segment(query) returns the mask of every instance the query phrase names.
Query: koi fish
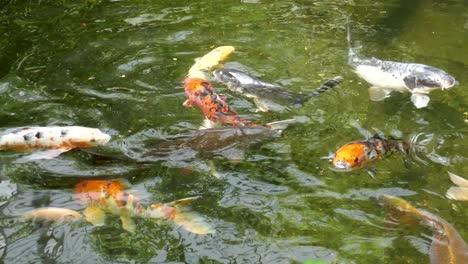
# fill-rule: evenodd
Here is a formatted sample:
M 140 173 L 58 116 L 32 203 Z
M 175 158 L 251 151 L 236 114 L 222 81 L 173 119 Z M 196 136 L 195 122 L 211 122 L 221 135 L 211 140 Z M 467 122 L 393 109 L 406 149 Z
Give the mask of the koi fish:
M 107 143 L 111 137 L 98 129 L 78 126 L 67 126 L 63 127 L 33 127 L 17 128 L 0 137 L 0 149 L 10 149 L 16 151 L 24 151 L 43 150 L 22 158 L 21 161 L 27 161 L 37 159 L 50 159 L 55 157 L 74 148 L 86 148 Z
M 84 212 L 87 221 L 95 225 L 103 225 L 104 223 L 106 214 L 108 213 L 120 216 L 123 229 L 133 233 L 136 228 L 135 224 L 132 218 L 136 217 L 158 219 L 163 219 L 171 221 L 177 225 L 190 232 L 198 234 L 206 234 L 215 232 L 210 226 L 204 222 L 202 218 L 194 213 L 184 211 L 183 206 L 200 197 L 193 197 L 182 199 L 165 204 L 155 203 L 146 207 L 142 205 L 139 198 L 128 192 L 123 191 L 127 188 L 127 185 L 119 180 L 113 180 L 109 181 L 103 180 L 85 180 L 75 185 L 75 191 L 78 199 L 86 203 L 87 207 Z
M 259 126 L 259 125 L 239 116 L 215 91 L 211 83 L 201 78 L 185 78 L 184 83 L 185 93 L 189 98 L 182 104 L 187 107 L 191 107 L 195 104 L 202 110 L 206 118 L 214 122 L 218 121 L 222 123 L 232 124 L 234 126 Z
M 437 215 L 428 212 L 422 209 L 416 208 L 401 198 L 387 195 L 381 195 L 378 198 L 380 204 L 404 215 L 412 218 L 419 223 L 429 227 L 433 230 L 433 235 L 430 250 L 430 259 L 432 264 L 448 264 L 446 263 L 461 264 L 468 263 L 468 246 L 456 229 L 448 222 Z
M 208 80 L 212 70 L 217 67 L 222 67 L 222 63 L 236 50 L 233 46 L 221 46 L 214 49 L 205 55 L 201 58 L 197 59 L 196 60 L 195 64 L 191 67 L 189 71 L 188 78 L 199 78 L 203 79 Z
M 70 222 L 78 220 L 82 217 L 81 213 L 74 210 L 64 208 L 48 207 L 40 208 L 32 210 L 21 215 L 21 218 L 31 220 L 45 220 L 59 222 Z
M 466 201 L 468 201 L 468 180 L 465 179 L 461 177 L 450 172 L 448 172 L 449 174 L 450 179 L 453 183 L 457 185 L 456 187 L 450 187 L 447 191 L 446 196 L 450 199 Z
M 428 95 L 430 91 L 439 89 L 444 90 L 449 89 L 458 84 L 454 77 L 442 70 L 437 68 L 422 64 L 386 61 L 375 58 L 367 58 L 358 56 L 351 46 L 351 35 L 349 27 L 347 36 L 349 52 L 348 53 L 348 64 L 354 69 L 357 74 L 371 85 L 369 89 L 369 96 L 372 101 L 381 101 L 388 97 L 392 91 L 405 92 L 407 91 L 411 93 L 411 100 L 417 108 L 422 108 L 427 106 L 430 100 Z
M 343 81 L 343 77 L 337 76 L 328 80 L 315 90 L 309 94 L 305 94 L 292 92 L 278 85 L 264 82 L 256 78 L 250 76 L 240 71 L 229 69 L 218 69 L 213 72 L 214 79 L 219 82 L 223 83 L 232 91 L 253 99 L 259 111 L 266 112 L 270 110 L 277 111 L 283 111 L 285 107 L 282 105 L 293 106 L 300 106 L 312 98 L 326 91 L 334 88 L 341 82 Z
M 367 163 L 377 160 L 385 156 L 395 152 L 400 152 L 405 154 L 409 154 L 410 145 L 408 142 L 400 140 L 396 140 L 382 139 L 379 135 L 375 135 L 368 139 L 360 141 L 355 141 L 348 143 L 337 150 L 330 160 L 335 167 L 341 169 L 350 169 L 362 167 Z

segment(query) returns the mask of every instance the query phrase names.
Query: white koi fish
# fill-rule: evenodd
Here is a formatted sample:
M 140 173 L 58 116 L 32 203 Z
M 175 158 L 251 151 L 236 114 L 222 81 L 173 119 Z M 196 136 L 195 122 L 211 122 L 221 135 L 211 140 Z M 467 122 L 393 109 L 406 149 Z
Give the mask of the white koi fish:
M 29 127 L 12 129 L 8 131 L 9 133 L 5 134 L 0 137 L 0 149 L 19 151 L 27 151 L 42 150 L 33 154 L 19 159 L 23 162 L 38 159 L 50 159 L 74 148 L 86 148 L 107 143 L 111 137 L 98 129 L 78 126 L 68 126 L 60 127 Z
M 369 96 L 372 101 L 381 101 L 388 97 L 392 91 L 405 92 L 407 91 L 411 93 L 411 100 L 417 108 L 422 108 L 427 106 L 430 100 L 429 96 L 427 95 L 430 91 L 439 89 L 443 90 L 451 88 L 458 83 L 451 75 L 440 69 L 423 64 L 409 63 L 405 63 L 381 60 L 373 57 L 369 58 L 358 56 L 351 46 L 351 35 L 349 27 L 347 36 L 349 51 L 348 60 L 348 64 L 354 69 L 357 74 L 371 85 L 369 89 Z

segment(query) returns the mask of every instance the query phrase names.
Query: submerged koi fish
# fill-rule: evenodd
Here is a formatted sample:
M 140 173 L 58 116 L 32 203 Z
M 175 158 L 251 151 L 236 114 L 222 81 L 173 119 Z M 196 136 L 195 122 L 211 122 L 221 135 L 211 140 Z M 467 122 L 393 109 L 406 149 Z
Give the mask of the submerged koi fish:
M 441 89 L 442 90 L 449 89 L 458 83 L 451 75 L 440 69 L 423 64 L 395 62 L 391 61 L 384 61 L 373 57 L 371 58 L 359 57 L 351 46 L 351 34 L 348 26 L 348 33 L 347 37 L 349 50 L 348 63 L 355 71 L 358 75 L 372 85 L 369 89 L 369 95 L 371 100 L 376 101 L 381 101 L 388 97 L 392 91 L 406 92 L 407 91 L 411 93 L 411 100 L 417 108 L 422 108 L 427 106 L 430 100 L 428 93 L 433 90 Z
M 198 78 L 186 78 L 184 81 L 185 94 L 189 97 L 183 104 L 184 106 L 191 107 L 195 104 L 202 110 L 206 118 L 213 122 L 217 121 L 223 123 L 231 124 L 234 126 L 259 126 L 259 125 L 239 116 L 215 91 L 212 84 L 204 79 Z
M 401 140 L 394 140 L 384 139 L 377 135 L 375 135 L 366 140 L 350 142 L 337 150 L 330 160 L 334 166 L 340 169 L 352 169 L 361 167 L 367 163 L 381 158 L 387 155 L 395 152 L 399 152 L 407 154 L 409 153 L 410 145 L 408 142 Z
M 86 148 L 107 143 L 111 137 L 98 129 L 78 126 L 67 126 L 63 127 L 33 127 L 17 128 L 0 137 L 0 149 L 11 149 L 15 151 L 24 151 L 43 150 L 22 158 L 21 160 L 26 161 L 37 159 L 50 159 L 74 148 Z
M 69 209 L 64 208 L 48 207 L 40 208 L 32 210 L 21 215 L 21 218 L 31 220 L 45 220 L 59 222 L 70 222 L 78 220 L 83 216 L 79 212 Z
M 278 85 L 264 82 L 256 78 L 250 76 L 240 71 L 229 69 L 218 69 L 213 72 L 214 79 L 225 84 L 229 90 L 243 95 L 254 100 L 254 102 L 260 111 L 266 112 L 270 110 L 277 111 L 282 111 L 285 109 L 284 105 L 289 106 L 300 106 L 312 98 L 320 94 L 337 86 L 344 79 L 340 76 L 337 76 L 324 82 L 321 86 L 309 94 L 305 94 L 292 92 Z
M 103 225 L 105 220 L 106 213 L 108 213 L 120 216 L 123 228 L 130 232 L 135 232 L 136 227 L 132 218 L 137 217 L 169 220 L 180 226 L 187 231 L 198 234 L 206 234 L 214 232 L 209 225 L 204 222 L 202 218 L 194 213 L 184 211 L 182 207 L 199 197 L 193 197 L 182 199 L 165 204 L 155 203 L 146 207 L 139 202 L 139 198 L 130 193 L 123 191 L 128 185 L 119 180 L 85 180 L 75 185 L 76 198 L 88 204 L 84 212 L 87 221 L 95 225 Z
M 429 227 L 433 230 L 433 235 L 430 250 L 430 259 L 432 264 L 446 264 L 450 263 L 457 264 L 463 264 L 468 263 L 468 246 L 456 229 L 448 222 L 437 215 L 428 212 L 422 209 L 416 208 L 403 199 L 397 197 L 386 195 L 381 195 L 378 198 L 380 204 L 412 218 L 419 223 Z

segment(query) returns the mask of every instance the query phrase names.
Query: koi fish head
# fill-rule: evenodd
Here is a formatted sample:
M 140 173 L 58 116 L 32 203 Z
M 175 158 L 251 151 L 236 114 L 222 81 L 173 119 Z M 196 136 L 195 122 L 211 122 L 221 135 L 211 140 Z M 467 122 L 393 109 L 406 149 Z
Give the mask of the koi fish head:
M 90 147 L 107 143 L 111 138 L 110 136 L 102 132 L 98 129 L 94 128 L 80 127 L 70 127 L 63 131 L 62 130 L 62 135 L 67 138 L 70 145 L 77 147 Z
M 427 67 L 425 70 L 424 74 L 424 78 L 422 78 L 418 81 L 423 85 L 427 87 L 439 87 L 443 90 L 445 89 L 449 89 L 458 84 L 454 77 L 442 70 L 435 68 L 431 67 Z
M 213 88 L 212 84 L 208 81 L 204 79 L 200 78 L 185 78 L 184 81 L 184 86 L 186 94 L 189 96 L 194 93 L 198 91 L 202 91 L 207 89 L 209 90 L 213 90 Z
M 360 167 L 363 165 L 366 160 L 365 151 L 366 145 L 360 142 L 352 142 L 345 145 L 336 151 L 332 160 L 331 161 L 333 165 L 337 168 L 342 169 L 350 169 Z

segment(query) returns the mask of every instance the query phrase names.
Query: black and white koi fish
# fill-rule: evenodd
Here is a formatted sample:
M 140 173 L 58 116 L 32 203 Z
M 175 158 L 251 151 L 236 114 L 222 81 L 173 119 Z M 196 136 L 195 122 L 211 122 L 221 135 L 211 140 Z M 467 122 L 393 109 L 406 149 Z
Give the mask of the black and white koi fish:
M 439 89 L 443 90 L 451 88 L 458 83 L 453 77 L 443 70 L 423 64 L 394 62 L 381 60 L 373 57 L 369 58 L 358 56 L 351 46 L 351 34 L 348 26 L 347 38 L 349 51 L 348 56 L 348 64 L 354 69 L 357 74 L 371 85 L 369 89 L 369 96 L 372 101 L 381 101 L 388 97 L 392 91 L 404 92 L 408 91 L 412 94 L 410 99 L 417 108 L 422 108 L 427 106 L 430 100 L 428 94 L 430 91 Z
M 301 106 L 311 98 L 336 87 L 344 79 L 340 76 L 337 76 L 324 82 L 321 86 L 309 94 L 305 94 L 292 92 L 278 85 L 264 82 L 256 78 L 250 76 L 240 71 L 231 69 L 218 69 L 213 72 L 214 79 L 219 82 L 223 83 L 232 91 L 253 99 L 259 111 L 263 111 L 266 112 L 270 110 L 276 111 L 280 111 L 284 110 L 285 106 Z
M 43 150 L 21 159 L 24 161 L 39 159 L 50 159 L 74 148 L 86 148 L 107 143 L 112 138 L 108 135 L 95 128 L 76 126 L 68 126 L 58 127 L 33 127 L 17 128 L 10 130 L 5 134 L 0 137 L 0 149 L 4 149 L 18 151 L 26 151 Z

